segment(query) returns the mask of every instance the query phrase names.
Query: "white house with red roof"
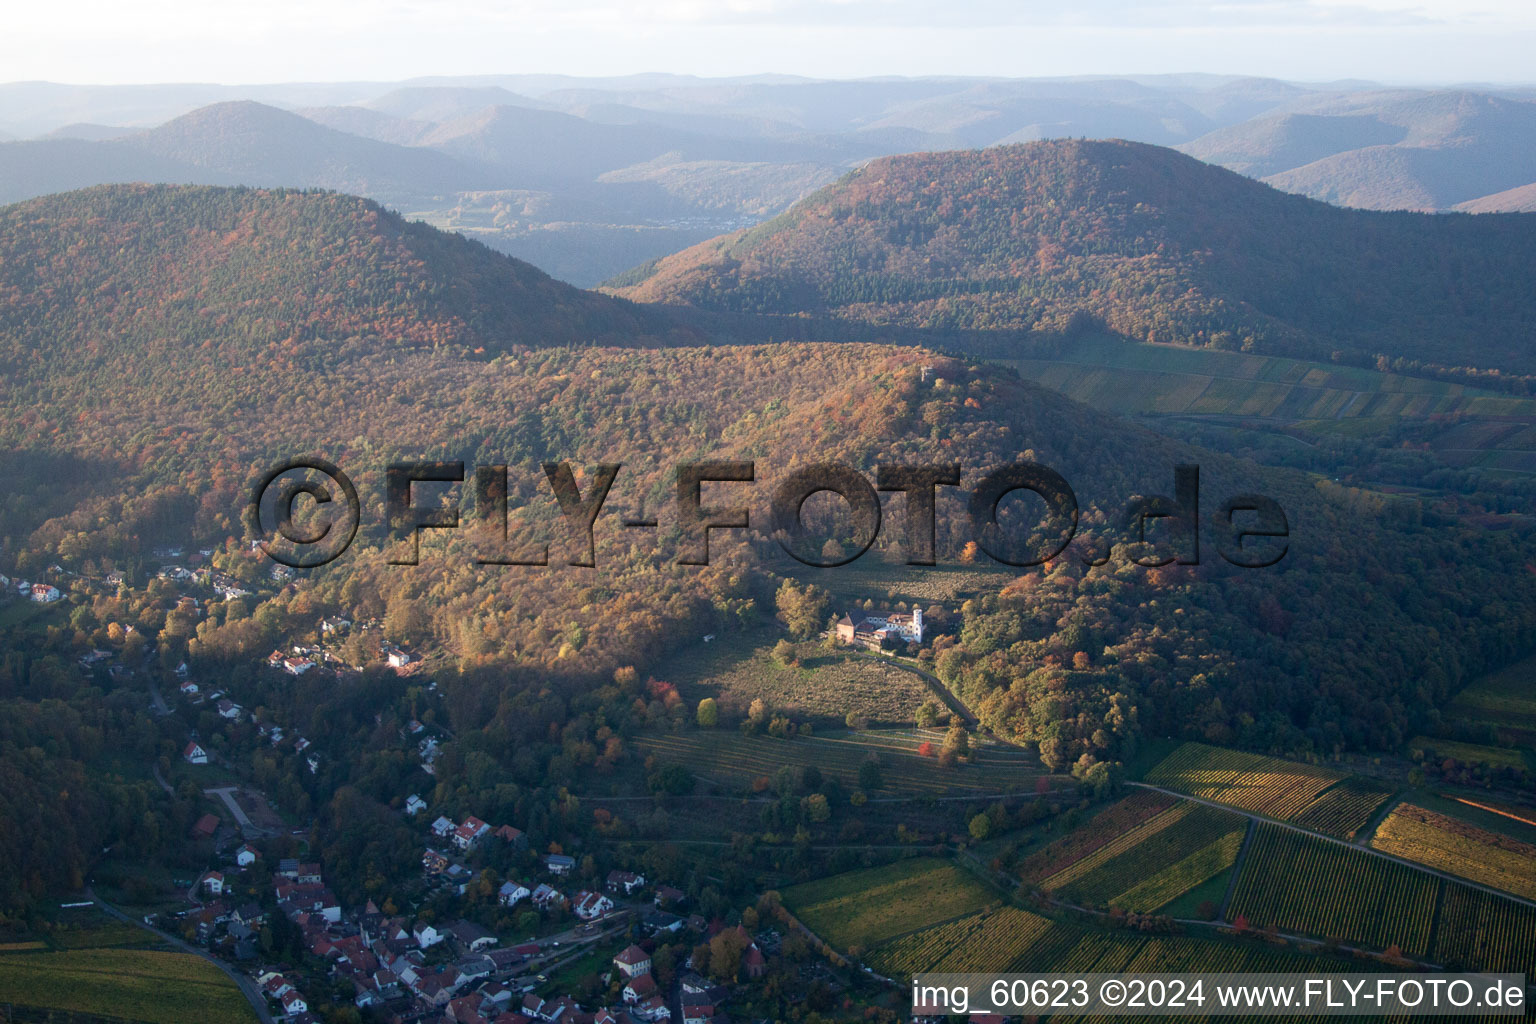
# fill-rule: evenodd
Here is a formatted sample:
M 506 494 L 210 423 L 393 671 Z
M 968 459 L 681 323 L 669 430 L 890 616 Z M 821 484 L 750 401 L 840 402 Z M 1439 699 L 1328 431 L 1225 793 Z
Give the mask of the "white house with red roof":
M 652 960 L 650 954 L 646 953 L 640 946 L 632 944 L 626 948 L 614 957 L 614 964 L 626 978 L 633 978 L 639 975 L 649 973 L 652 966 Z
M 208 763 L 208 756 L 206 752 L 195 740 L 188 744 L 183 753 L 184 760 L 191 764 L 204 765 Z
M 456 827 L 453 834 L 453 841 L 460 849 L 467 850 L 474 846 L 491 831 L 490 826 L 485 822 L 472 815 L 466 818 L 463 823 Z
M 580 919 L 584 921 L 596 920 L 614 909 L 614 903 L 610 898 L 600 893 L 589 891 L 581 891 L 572 899 L 572 912 Z

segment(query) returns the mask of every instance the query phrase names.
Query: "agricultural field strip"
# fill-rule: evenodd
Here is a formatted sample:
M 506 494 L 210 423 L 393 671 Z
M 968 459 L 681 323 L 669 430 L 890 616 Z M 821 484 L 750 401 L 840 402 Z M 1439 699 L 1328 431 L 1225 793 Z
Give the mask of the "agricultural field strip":
M 1179 803 L 1140 823 L 1071 864 L 1041 881 L 1041 887 L 1048 890 L 1058 890 L 1070 885 L 1101 866 L 1113 858 L 1139 845 L 1150 837 L 1178 823 L 1194 809 L 1190 803 Z
M 1411 805 L 1400 805 L 1378 828 L 1371 845 L 1419 863 L 1445 870 L 1472 881 L 1484 883 L 1521 896 L 1536 898 L 1536 847 L 1486 831 L 1470 824 Z
M 1463 883 L 1448 884 L 1443 896 L 1433 955 L 1441 963 L 1475 963 L 1485 970 L 1524 972 L 1529 978 L 1536 970 L 1536 914 L 1506 898 L 1493 899 Z
M 1376 809 L 1393 794 L 1365 780 L 1334 770 L 1188 742 L 1164 758 L 1145 776 L 1149 783 L 1164 784 L 1194 796 L 1211 799 L 1238 810 L 1256 812 L 1278 820 L 1294 821 L 1333 835 L 1351 838 L 1368 822 Z
M 1449 757 L 1467 763 L 1482 763 L 1519 769 L 1525 767 L 1524 757 L 1519 751 L 1503 747 L 1469 743 L 1418 736 L 1411 741 L 1411 746 L 1434 751 L 1437 758 Z
M 948 769 L 941 767 L 936 759 L 882 744 L 863 744 L 855 741 L 812 738 L 789 740 L 733 736 L 706 739 L 672 736 L 649 736 L 636 739 L 637 746 L 686 763 L 702 774 L 733 778 L 769 776 L 785 765 L 812 766 L 836 773 L 847 781 L 855 780 L 860 765 L 870 754 L 879 753 L 887 788 L 902 788 L 940 794 L 958 791 L 987 793 L 1015 792 L 1033 786 L 1042 773 L 1028 762 L 992 759 Z
M 1347 844 L 1327 845 L 1303 832 L 1288 831 L 1271 822 L 1262 826 L 1244 867 L 1231 909 L 1234 920 L 1241 915 L 1256 926 L 1270 926 L 1317 936 L 1338 936 L 1383 950 L 1394 943 L 1413 956 L 1425 956 L 1430 952 L 1435 908 L 1441 882 L 1402 863 L 1370 860 L 1369 850 Z M 1332 884 L 1307 890 L 1298 896 L 1294 882 L 1300 878 L 1327 878 Z
M 984 970 L 996 962 L 1011 963 L 1054 925 L 1050 919 L 1010 906 L 1004 906 L 971 914 L 956 920 L 923 928 L 884 943 L 867 957 L 871 964 L 886 973 L 909 973 L 915 970 L 934 971 Z M 1005 955 L 992 961 L 977 961 L 978 946 L 986 953 L 998 951 Z
M 92 949 L 0 956 L 0 987 L 19 1003 L 85 1013 L 133 1011 L 133 1019 L 171 1024 L 201 1024 L 217 1006 L 224 1019 L 252 1019 L 251 1007 L 241 989 L 205 958 L 189 953 L 136 950 Z
M 997 903 L 998 895 L 970 874 L 947 860 L 925 858 L 839 875 L 790 888 L 783 893 L 785 903 L 808 928 L 832 945 L 846 950 L 856 945 L 878 944 L 939 922 L 956 919 Z
M 1275 821 L 1260 815 L 1234 808 L 1217 802 L 1144 783 L 1128 782 L 1130 786 L 1147 789 L 1173 796 L 1192 800 L 1220 809 L 1240 814 L 1262 824 L 1284 829 L 1396 863 L 1459 884 L 1536 909 L 1536 901 L 1517 896 L 1404 858 L 1365 846 L 1359 846 L 1341 838 L 1315 831 L 1283 821 Z
M 1111 904 L 1136 912 L 1154 911 L 1232 866 L 1242 845 L 1245 830 L 1240 828 L 1222 836 L 1179 861 L 1149 876 L 1111 900 Z

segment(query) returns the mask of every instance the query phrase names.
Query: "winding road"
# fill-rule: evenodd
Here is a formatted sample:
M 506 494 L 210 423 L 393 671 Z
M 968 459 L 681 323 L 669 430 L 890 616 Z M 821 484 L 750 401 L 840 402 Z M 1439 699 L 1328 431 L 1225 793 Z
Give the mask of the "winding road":
M 226 963 L 206 951 L 188 943 L 176 936 L 147 924 L 142 919 L 131 916 L 109 904 L 88 887 L 85 891 L 85 898 L 97 905 L 109 916 L 155 934 L 163 942 L 182 952 L 198 956 L 215 965 L 235 983 L 252 1007 L 262 1024 L 276 1024 L 267 1007 L 266 1000 L 253 980 L 235 970 Z

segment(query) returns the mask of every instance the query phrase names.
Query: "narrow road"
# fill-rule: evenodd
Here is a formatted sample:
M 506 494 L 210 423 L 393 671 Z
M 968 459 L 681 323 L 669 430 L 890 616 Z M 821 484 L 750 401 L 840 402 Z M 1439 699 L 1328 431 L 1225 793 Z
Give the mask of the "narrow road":
M 1360 846 L 1351 841 L 1317 832 L 1283 821 L 1279 821 L 1206 799 L 1141 782 L 1127 782 L 1126 785 L 1155 791 L 1208 806 L 1242 816 L 1256 822 L 1270 825 L 1400 864 L 1445 880 L 1463 885 L 1536 909 L 1536 902 L 1480 883 L 1366 846 Z
M 168 781 L 164 777 L 160 770 L 158 764 L 152 764 L 152 773 L 155 780 L 167 794 L 174 796 L 174 789 Z
M 1225 922 L 1248 853 L 1257 830 L 1257 819 L 1249 818 L 1243 841 L 1231 867 L 1231 873 L 1216 918 Z
M 264 997 L 252 979 L 236 971 L 227 964 L 205 950 L 187 943 L 176 936 L 144 923 L 142 919 L 131 916 L 113 906 L 95 894 L 93 889 L 88 887 L 85 891 L 85 898 L 94 903 L 110 916 L 152 933 L 169 945 L 183 952 L 198 956 L 215 965 L 235 983 L 252 1007 L 262 1024 L 275 1024 L 269 1011 Z

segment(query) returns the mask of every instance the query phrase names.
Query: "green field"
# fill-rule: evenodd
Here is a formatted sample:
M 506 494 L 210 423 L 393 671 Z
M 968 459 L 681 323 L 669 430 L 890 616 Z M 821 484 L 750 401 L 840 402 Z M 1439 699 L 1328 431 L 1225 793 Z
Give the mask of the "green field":
M 1426 756 L 1436 761 L 1450 758 L 1465 764 L 1482 764 L 1524 771 L 1526 767 L 1526 760 L 1520 751 L 1507 748 L 1468 743 L 1423 736 L 1417 736 L 1410 743 L 1410 749 L 1425 751 Z
M 216 967 L 201 957 L 181 953 L 120 949 L 93 949 L 62 952 L 0 954 L 0 1001 L 23 1005 L 121 1017 L 147 1024 L 199 1024 L 256 1021 L 255 1013 L 234 983 Z
M 1445 709 L 1446 719 L 1475 725 L 1498 737 L 1500 743 L 1507 745 L 1536 745 L 1536 656 L 1479 679 L 1460 693 Z
M 846 951 L 875 945 L 934 924 L 967 915 L 999 901 L 998 895 L 970 874 L 945 859 L 921 858 L 830 877 L 790 888 L 782 893 L 784 903 L 806 927 L 837 949 Z
M 1078 338 L 1050 358 L 1004 360 L 1024 376 L 1096 408 L 1120 414 L 1241 419 L 1259 428 L 1304 435 L 1338 433 L 1361 437 L 1384 435 L 1403 419 L 1427 420 L 1434 417 L 1447 423 L 1431 444 L 1449 461 L 1521 473 L 1536 471 L 1536 401 L 1456 384 L 1341 365 L 1223 351 L 1141 343 L 1103 336 Z
M 827 651 L 818 641 L 794 645 L 799 664 L 783 666 L 772 657 L 772 648 L 783 637 L 776 629 L 722 634 L 710 644 L 696 644 L 671 658 L 657 670 L 657 677 L 673 683 L 690 706 L 703 697 L 716 697 L 727 714 L 744 715 L 753 700 L 762 699 L 773 709 L 842 722 L 850 710 L 876 723 L 899 724 L 912 722 L 918 706 L 934 696 L 924 682 L 912 673 L 843 651 Z
M 944 768 L 936 758 L 917 754 L 922 742 L 931 742 L 935 750 L 942 746 L 943 732 L 912 730 L 872 730 L 840 736 L 783 739 L 721 731 L 705 731 L 636 737 L 635 746 L 658 759 L 686 765 L 698 775 L 731 787 L 749 788 L 756 779 L 773 776 L 781 767 L 815 766 L 825 774 L 835 776 L 847 789 L 857 788 L 859 766 L 873 754 L 879 757 L 884 786 L 878 795 L 953 795 L 1034 792 L 1040 779 L 1057 788 L 1071 786 L 1072 779 L 1048 776 L 1036 760 L 1020 751 L 993 744 L 976 744 L 972 763 Z

